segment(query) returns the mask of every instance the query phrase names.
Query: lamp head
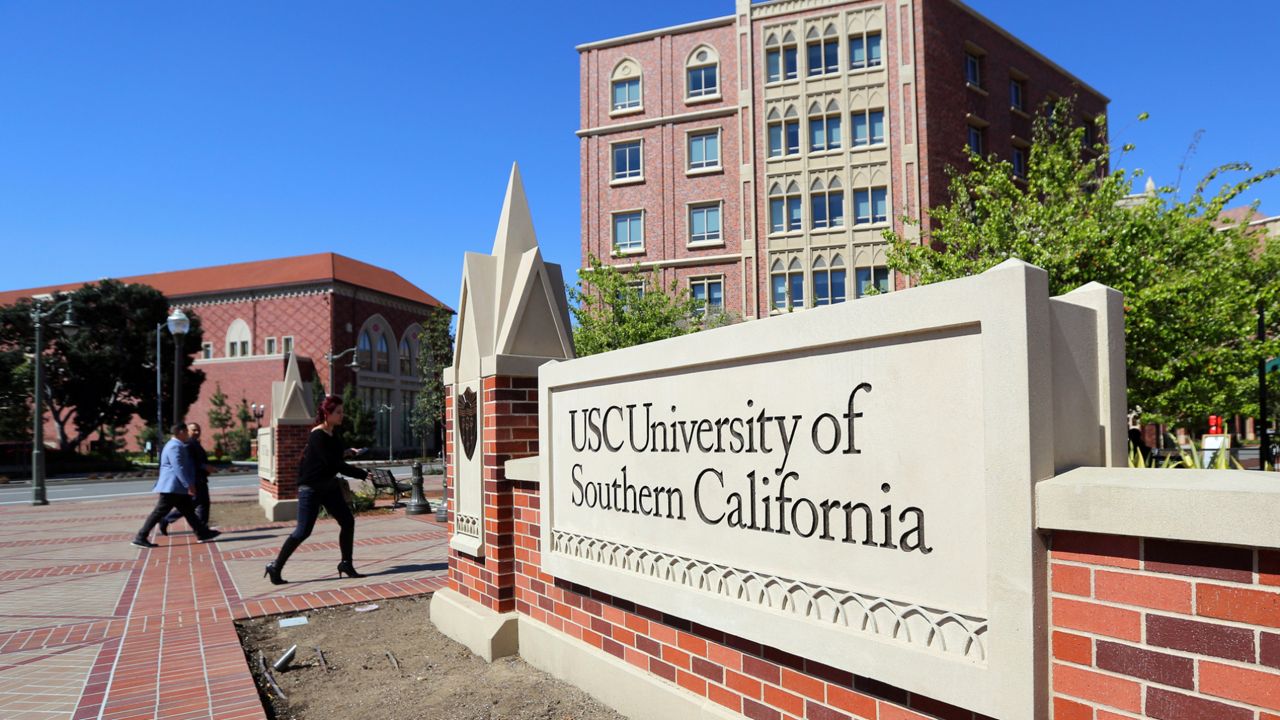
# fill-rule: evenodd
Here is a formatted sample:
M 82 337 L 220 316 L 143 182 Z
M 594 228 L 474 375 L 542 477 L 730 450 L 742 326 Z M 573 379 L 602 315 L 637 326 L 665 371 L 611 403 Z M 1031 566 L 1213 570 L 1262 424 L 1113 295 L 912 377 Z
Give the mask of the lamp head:
M 180 308 L 176 308 L 172 314 L 167 319 L 168 330 L 175 336 L 184 335 L 188 332 L 190 326 L 190 320 Z
M 63 322 L 61 324 L 62 331 L 68 338 L 72 337 L 79 331 L 80 327 L 74 317 L 72 305 L 69 302 Z

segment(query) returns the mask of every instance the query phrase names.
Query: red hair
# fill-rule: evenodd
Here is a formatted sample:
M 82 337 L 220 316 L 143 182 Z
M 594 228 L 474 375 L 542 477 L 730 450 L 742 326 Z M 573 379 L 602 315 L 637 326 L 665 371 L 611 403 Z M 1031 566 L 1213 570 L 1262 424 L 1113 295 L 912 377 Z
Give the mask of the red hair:
M 333 395 L 327 395 L 320 403 L 318 409 L 316 423 L 318 425 L 324 424 L 327 418 L 344 403 L 340 397 Z

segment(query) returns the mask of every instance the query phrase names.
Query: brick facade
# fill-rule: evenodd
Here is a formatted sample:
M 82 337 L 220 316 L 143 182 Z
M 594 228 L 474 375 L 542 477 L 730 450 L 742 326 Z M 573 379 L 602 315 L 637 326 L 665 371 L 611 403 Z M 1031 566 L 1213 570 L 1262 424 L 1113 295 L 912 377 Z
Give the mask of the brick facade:
M 804 280 L 803 307 L 815 305 L 814 279 L 821 263 L 829 267 L 837 254 L 846 271 L 844 297 L 858 297 L 857 270 L 872 276 L 886 265 L 885 229 L 914 237 L 917 229 L 901 220 L 905 216 L 928 228 L 927 209 L 948 200 L 947 167 L 967 168 L 965 148 L 970 126 L 983 128 L 985 152 L 1007 160 L 1031 138 L 1031 115 L 1046 98 L 1075 96 L 1081 123 L 1105 113 L 1108 100 L 969 8 L 951 0 L 907 0 L 893 5 L 871 0 L 737 3 L 737 15 L 580 45 L 580 168 L 583 265 L 590 254 L 621 267 L 657 268 L 664 286 L 675 280 L 686 289 L 693 278 L 723 277 L 724 309 L 747 319 L 777 312 L 771 301 L 774 263 L 799 262 Z M 720 97 L 710 102 L 685 97 L 686 60 L 700 46 L 718 53 Z M 829 184 L 833 177 L 841 182 L 845 223 L 841 229 L 818 229 L 810 216 L 815 181 Z M 688 203 L 720 201 L 722 241 L 709 247 L 688 245 Z M 719 128 L 721 167 L 708 175 L 689 170 L 687 133 L 705 128 Z M 802 199 L 802 230 L 774 231 L 770 218 L 771 189 L 794 182 Z M 824 116 L 833 102 L 843 122 L 839 151 L 815 151 L 809 147 L 809 117 L 816 102 Z M 806 43 L 833 27 L 839 47 L 839 72 L 808 75 Z M 616 212 L 644 212 L 644 249 L 614 254 L 612 217 Z M 791 111 L 799 124 L 801 153 L 771 158 L 767 125 Z M 642 140 L 643 180 L 612 177 L 612 144 Z M 885 144 L 852 147 L 852 113 L 884 110 Z M 855 225 L 854 190 L 886 188 L 888 219 Z M 612 109 L 612 82 L 628 63 L 641 79 L 641 109 Z M 880 36 L 882 64 L 851 69 L 849 41 L 859 30 Z M 771 81 L 767 75 L 766 52 L 785 43 L 797 49 L 797 78 Z M 980 54 L 984 81 L 975 89 L 965 83 L 965 52 Z M 1025 112 L 1010 108 L 1010 79 L 1023 79 Z M 891 275 L 890 289 L 906 287 L 908 279 Z
M 1277 720 L 1280 716 L 1280 551 L 1109 535 L 1061 532 L 1053 535 L 1051 557 L 1052 688 L 1055 720 L 1115 720 L 1144 717 L 1172 720 Z
M 287 500 L 296 499 L 298 495 L 298 487 L 297 483 L 303 452 L 308 442 L 312 428 L 311 424 L 293 424 L 277 423 L 272 428 L 274 435 L 274 445 L 275 483 L 260 477 L 260 488 L 278 500 Z

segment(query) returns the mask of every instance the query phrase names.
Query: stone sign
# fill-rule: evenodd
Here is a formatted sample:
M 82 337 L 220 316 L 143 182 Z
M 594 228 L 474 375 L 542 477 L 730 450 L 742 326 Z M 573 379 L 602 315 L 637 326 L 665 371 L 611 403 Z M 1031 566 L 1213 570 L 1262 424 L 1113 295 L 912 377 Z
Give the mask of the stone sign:
M 1118 401 L 1106 378 L 1124 363 L 1118 294 L 1096 285 L 1050 300 L 1044 271 L 1013 260 L 977 277 L 740 325 L 609 354 L 547 365 L 540 370 L 543 564 L 548 573 L 658 610 L 995 717 L 1031 717 L 1045 693 L 1042 547 L 1033 527 L 1034 483 L 1075 464 L 1105 465 L 1123 456 L 1123 386 Z

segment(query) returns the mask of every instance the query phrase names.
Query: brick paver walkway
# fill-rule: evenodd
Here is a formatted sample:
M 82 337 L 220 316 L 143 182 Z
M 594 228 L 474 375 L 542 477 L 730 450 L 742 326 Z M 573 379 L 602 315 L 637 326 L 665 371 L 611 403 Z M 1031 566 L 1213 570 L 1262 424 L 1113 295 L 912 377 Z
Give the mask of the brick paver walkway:
M 155 500 L 142 496 L 56 503 L 47 507 L 0 506 L 0 718 L 7 720 L 111 720 L 163 718 L 167 720 L 266 720 L 234 626 L 234 620 L 332 605 L 431 592 L 445 584 L 447 538 L 431 515 L 407 517 L 403 512 L 357 519 L 356 566 L 369 577 L 337 580 L 337 525 L 326 518 L 291 560 L 285 574 L 291 583 L 277 587 L 262 577 L 262 569 L 291 529 L 292 523 L 262 523 L 252 527 L 228 528 L 217 543 L 198 544 L 180 521 L 170 537 L 154 537 L 161 547 L 146 551 L 127 544 Z M 256 499 L 256 489 L 219 491 L 214 484 L 215 522 L 218 502 Z

